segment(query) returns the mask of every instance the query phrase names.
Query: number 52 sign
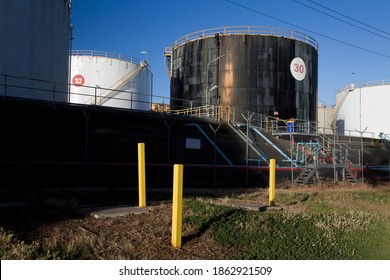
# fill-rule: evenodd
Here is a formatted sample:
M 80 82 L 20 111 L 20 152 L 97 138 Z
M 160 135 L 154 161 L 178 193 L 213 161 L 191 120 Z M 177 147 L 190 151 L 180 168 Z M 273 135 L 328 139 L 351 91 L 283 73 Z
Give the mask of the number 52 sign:
M 306 67 L 305 62 L 299 57 L 297 57 L 293 59 L 290 65 L 290 70 L 293 76 L 296 80 L 301 81 L 305 78 L 306 74 Z

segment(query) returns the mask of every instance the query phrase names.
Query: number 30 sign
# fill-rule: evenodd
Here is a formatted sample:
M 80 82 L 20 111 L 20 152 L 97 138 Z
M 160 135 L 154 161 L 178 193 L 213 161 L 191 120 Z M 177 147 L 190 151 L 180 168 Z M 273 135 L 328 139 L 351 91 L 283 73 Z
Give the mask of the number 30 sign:
M 290 65 L 290 70 L 293 76 L 296 80 L 301 81 L 305 78 L 306 74 L 306 67 L 305 62 L 299 57 L 297 57 L 293 59 Z

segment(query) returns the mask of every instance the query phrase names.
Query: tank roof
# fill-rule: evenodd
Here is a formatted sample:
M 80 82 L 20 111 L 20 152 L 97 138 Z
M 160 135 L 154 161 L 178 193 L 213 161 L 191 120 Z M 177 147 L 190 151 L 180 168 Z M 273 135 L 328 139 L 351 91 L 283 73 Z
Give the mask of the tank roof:
M 314 47 L 318 52 L 319 46 L 317 41 L 313 38 L 301 32 L 283 28 L 262 26 L 230 26 L 228 27 L 222 27 L 207 29 L 190 33 L 176 40 L 173 44 L 173 48 L 177 47 L 190 41 L 211 37 L 215 36 L 215 34 L 226 35 L 259 35 L 272 36 L 292 39 L 304 42 Z
M 390 85 L 390 80 L 380 80 L 378 81 L 370 81 L 360 84 L 347 84 L 347 85 L 343 87 L 338 89 L 336 92 L 336 96 L 346 91 L 351 91 L 355 89 L 367 87 L 382 86 L 386 85 Z
M 127 61 L 131 63 L 140 65 L 142 61 L 142 60 L 128 56 L 115 53 L 101 51 L 89 50 L 72 50 L 71 53 L 71 55 L 76 56 L 97 56 L 101 57 L 110 58 Z

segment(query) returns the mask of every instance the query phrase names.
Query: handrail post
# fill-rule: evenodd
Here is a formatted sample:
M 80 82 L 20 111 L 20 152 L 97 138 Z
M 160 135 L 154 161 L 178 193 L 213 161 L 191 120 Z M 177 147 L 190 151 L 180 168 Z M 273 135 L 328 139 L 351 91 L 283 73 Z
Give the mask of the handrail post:
M 54 80 L 53 85 L 53 101 L 55 104 L 56 100 L 55 101 L 56 94 L 56 83 Z
M 7 94 L 7 75 L 4 75 L 4 97 L 6 100 Z
M 94 98 L 94 104 L 96 107 L 97 103 L 97 87 L 95 87 Z

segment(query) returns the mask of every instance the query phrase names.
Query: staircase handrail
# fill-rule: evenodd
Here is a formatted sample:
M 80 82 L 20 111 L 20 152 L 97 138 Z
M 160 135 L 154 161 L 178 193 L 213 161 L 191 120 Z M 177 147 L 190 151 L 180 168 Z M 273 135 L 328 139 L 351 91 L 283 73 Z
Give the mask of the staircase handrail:
M 111 98 L 109 97 L 113 97 L 119 94 L 117 90 L 121 88 L 122 87 L 136 76 L 142 71 L 148 67 L 148 63 L 146 62 L 141 62 L 140 66 L 139 66 L 135 69 L 119 80 L 110 87 L 112 90 L 111 91 L 107 90 L 101 93 L 100 97 L 100 105 L 104 104 L 106 102 Z M 105 93 L 108 92 L 107 94 Z
M 168 74 L 169 79 L 171 79 L 172 73 L 172 48 L 170 47 L 166 47 L 164 51 L 164 54 L 166 67 Z
M 296 162 L 294 162 L 292 158 L 291 158 L 285 153 L 277 146 L 265 136 L 255 127 L 252 127 L 253 130 L 269 144 L 285 158 L 287 162 L 292 162 L 296 168 L 297 166 Z
M 379 135 L 378 135 L 382 142 L 383 143 L 384 143 L 386 148 L 390 151 L 390 134 L 386 134 L 382 132 L 380 132 Z
M 262 158 L 268 165 L 269 163 L 269 157 L 262 151 L 260 147 L 258 147 L 253 143 L 252 139 L 248 138 L 240 129 L 234 126 L 229 122 L 228 125 L 239 135 L 241 139 L 247 143 L 248 143 L 248 146 L 252 148 L 252 149 L 258 156 L 262 156 Z
M 230 111 L 231 116 L 230 117 L 230 122 L 231 122 L 235 125 L 242 124 L 246 124 L 247 122 L 243 116 L 250 116 L 251 114 L 251 126 L 254 126 L 262 129 L 265 128 L 266 117 L 263 115 L 259 113 L 252 112 L 238 108 L 231 108 Z
M 170 113 L 178 115 L 183 115 L 187 116 L 196 117 L 211 118 L 220 120 L 221 116 L 222 106 L 210 105 L 204 105 L 202 106 L 194 107 L 182 109 L 175 110 L 171 110 Z
M 140 62 L 142 63 L 138 66 L 132 71 L 125 75 L 125 76 L 121 78 L 112 85 L 109 87 L 104 89 L 98 96 L 94 97 L 92 97 L 85 102 L 85 104 L 89 104 L 102 105 L 113 97 L 117 95 L 121 92 L 120 88 L 132 79 L 137 75 L 143 70 L 149 66 L 146 62 Z
M 317 138 L 316 141 L 322 146 L 323 150 L 327 150 L 327 148 L 324 144 L 325 140 L 329 143 L 330 143 L 331 149 L 332 151 L 334 149 L 339 151 L 344 159 L 344 161 L 349 163 L 352 164 L 351 157 L 352 157 L 351 148 L 347 145 L 344 143 L 339 143 L 330 138 L 325 134 L 319 131 L 318 130 L 318 135 L 321 137 L 322 141 L 319 141 Z M 332 147 L 335 146 L 334 148 Z M 336 148 L 337 145 L 337 150 Z M 343 150 L 344 147 L 344 152 Z

